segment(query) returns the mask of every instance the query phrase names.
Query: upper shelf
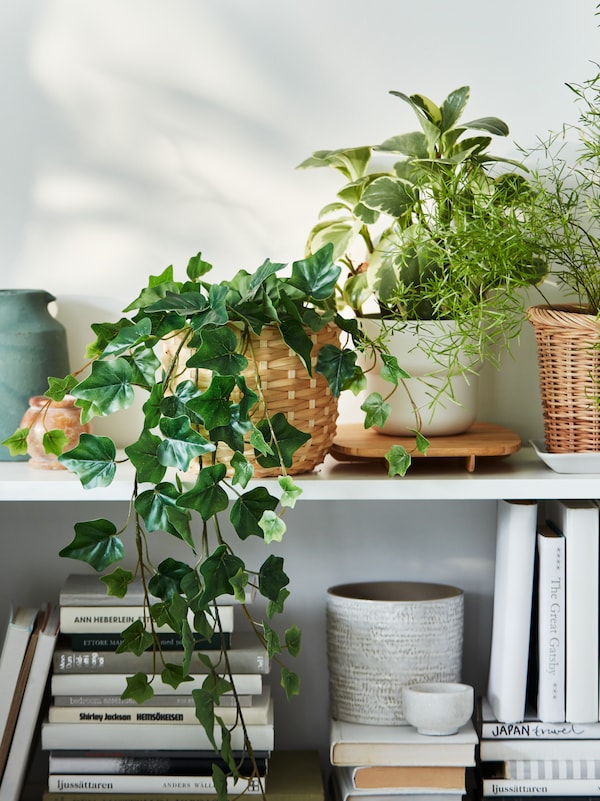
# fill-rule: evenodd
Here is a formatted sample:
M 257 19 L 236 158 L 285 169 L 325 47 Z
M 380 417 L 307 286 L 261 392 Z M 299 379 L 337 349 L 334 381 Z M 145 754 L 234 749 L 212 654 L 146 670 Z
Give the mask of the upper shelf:
M 303 490 L 302 499 L 315 501 L 356 500 L 455 500 L 577 498 L 600 498 L 600 474 L 557 474 L 541 462 L 531 447 L 527 446 L 511 456 L 478 459 L 473 472 L 468 472 L 462 459 L 416 459 L 405 477 L 388 478 L 385 464 L 379 461 L 358 463 L 338 462 L 329 456 L 323 465 L 310 474 L 295 476 L 295 481 Z M 133 471 L 128 464 L 119 465 L 115 479 L 110 487 L 84 490 L 75 476 L 65 471 L 32 469 L 27 462 L 0 462 L 0 501 L 127 501 L 131 498 Z M 268 479 L 276 491 L 276 479 Z

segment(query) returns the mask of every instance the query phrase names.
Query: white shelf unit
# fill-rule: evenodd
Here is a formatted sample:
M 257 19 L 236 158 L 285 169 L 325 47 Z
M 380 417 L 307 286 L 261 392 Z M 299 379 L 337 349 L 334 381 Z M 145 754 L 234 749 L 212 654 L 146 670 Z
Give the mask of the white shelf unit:
M 303 631 L 303 648 L 294 665 L 302 681 L 301 698 L 288 704 L 275 685 L 277 748 L 319 748 L 325 755 L 328 747 L 327 682 L 325 615 L 326 590 L 330 585 L 352 581 L 386 579 L 437 581 L 462 587 L 465 592 L 465 647 L 462 678 L 483 691 L 487 680 L 493 592 L 496 499 L 600 498 L 600 473 L 583 475 L 557 474 L 544 465 L 528 445 L 507 458 L 477 458 L 474 472 L 468 472 L 464 459 L 435 460 L 415 459 L 407 476 L 388 478 L 385 462 L 349 463 L 329 458 L 313 474 L 294 477 L 304 493 L 287 521 L 288 531 L 282 542 L 268 546 L 284 557 L 292 594 L 285 610 L 285 625 L 298 624 Z M 26 462 L 0 462 L 0 501 L 4 501 L 0 521 L 5 556 L 0 565 L 0 579 L 6 601 L 39 602 L 56 592 L 66 573 L 86 568 L 72 560 L 58 558 L 58 549 L 71 541 L 74 522 L 101 516 L 119 521 L 126 517 L 133 486 L 133 472 L 127 464 L 119 465 L 115 479 L 109 487 L 85 491 L 76 477 L 65 471 L 34 470 Z M 174 553 L 178 542 L 169 537 L 162 545 Z M 239 547 L 257 549 L 256 538 L 250 538 Z M 275 478 L 269 480 L 274 495 L 278 488 Z
M 473 472 L 468 472 L 462 459 L 435 460 L 434 465 L 425 458 L 415 458 L 407 476 L 388 478 L 384 461 L 367 462 L 339 462 L 330 457 L 314 473 L 293 477 L 303 490 L 302 499 L 312 501 L 356 500 L 361 501 L 394 500 L 490 500 L 502 498 L 522 499 L 535 498 L 600 498 L 600 474 L 560 474 L 552 471 L 541 462 L 531 447 L 527 446 L 511 456 L 478 458 Z M 109 487 L 84 490 L 75 476 L 62 470 L 41 470 L 31 468 L 27 462 L 0 462 L 0 501 L 128 501 L 131 495 L 133 472 L 128 464 L 119 465 L 115 479 Z M 266 479 L 275 485 L 276 479 Z

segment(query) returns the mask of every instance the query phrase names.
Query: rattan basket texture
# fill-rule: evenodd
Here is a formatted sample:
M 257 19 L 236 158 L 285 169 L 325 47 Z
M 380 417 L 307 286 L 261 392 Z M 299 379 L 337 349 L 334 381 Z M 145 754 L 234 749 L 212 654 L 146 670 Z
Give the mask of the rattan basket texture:
M 548 452 L 563 453 L 600 451 L 600 323 L 596 317 L 585 312 L 575 305 L 564 305 L 556 307 L 534 306 L 527 310 L 528 318 L 534 327 L 537 345 L 541 398 L 544 421 L 545 445 Z
M 310 333 L 313 344 L 311 359 L 313 369 L 311 377 L 297 355 L 284 343 L 276 326 L 264 327 L 259 337 L 250 332 L 244 351 L 249 363 L 244 376 L 249 387 L 257 393 L 257 385 L 254 363 L 260 378 L 260 392 L 265 400 L 255 405 L 251 417 L 257 423 L 264 415 L 265 405 L 271 418 L 278 412 L 284 412 L 289 423 L 312 437 L 294 454 L 293 465 L 286 470 L 290 475 L 309 472 L 322 463 L 332 444 L 336 433 L 338 402 L 331 392 L 326 379 L 314 371 L 319 349 L 326 344 L 339 345 L 339 331 L 334 325 L 327 325 L 318 333 Z M 191 369 L 184 366 L 193 352 L 184 346 L 179 353 L 177 370 L 174 379 L 177 384 L 185 380 L 192 380 L 201 389 L 207 389 L 213 375 L 210 370 Z M 243 452 L 254 468 L 254 476 L 261 477 L 280 474 L 279 468 L 263 468 L 255 460 L 253 448 L 248 444 Z M 216 454 L 217 461 L 226 464 L 231 475 L 230 460 L 233 452 L 226 444 L 219 443 Z M 181 340 L 174 336 L 163 344 L 163 359 L 171 361 Z M 213 456 L 204 456 L 204 464 L 211 464 Z M 240 336 L 240 329 L 233 327 Z

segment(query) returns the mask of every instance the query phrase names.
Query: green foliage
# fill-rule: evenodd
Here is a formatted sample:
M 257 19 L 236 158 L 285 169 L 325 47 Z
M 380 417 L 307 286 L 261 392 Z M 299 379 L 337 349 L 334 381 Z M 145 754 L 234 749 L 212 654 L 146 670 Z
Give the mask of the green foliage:
M 533 180 L 537 194 L 535 213 L 531 221 L 531 230 L 551 267 L 551 275 L 588 313 L 597 315 L 600 310 L 600 200 L 598 192 L 598 177 L 600 170 L 600 70 L 589 79 L 581 84 L 566 84 L 573 95 L 579 115 L 577 124 L 563 125 L 559 131 L 551 133 L 532 148 L 522 151 L 526 162 L 535 158 L 536 165 L 532 166 Z
M 219 601 L 236 599 L 243 604 L 249 588 L 263 597 L 269 622 L 252 619 L 250 608 L 244 610 L 253 630 L 281 670 L 281 682 L 289 698 L 299 691 L 299 679 L 285 662 L 300 651 L 301 633 L 294 625 L 280 635 L 272 619 L 281 614 L 290 589 L 283 558 L 272 553 L 260 559 L 260 568 L 251 568 L 236 552 L 236 541 L 247 540 L 263 548 L 282 539 L 287 529 L 282 515 L 293 506 L 302 492 L 288 473 L 298 448 L 310 438 L 279 411 L 271 415 L 262 392 L 260 373 L 249 346 L 250 332 L 259 335 L 265 326 L 274 327 L 310 373 L 313 347 L 310 335 L 329 323 L 344 325 L 337 313 L 335 293 L 341 267 L 334 265 L 331 245 L 293 264 L 287 277 L 282 272 L 285 265 L 265 261 L 253 274 L 242 270 L 230 280 L 214 284 L 205 281 L 211 267 L 199 254 L 189 260 L 185 281 L 175 281 L 172 266 L 150 280 L 117 321 L 93 324 L 96 340 L 86 348 L 91 362 L 75 375 L 51 379 L 47 395 L 51 401 L 71 392 L 84 420 L 109 416 L 130 407 L 141 392 L 142 423 L 123 450 L 135 473 L 129 516 L 120 526 L 106 519 L 77 522 L 72 541 L 59 552 L 61 556 L 81 560 L 100 573 L 109 594 L 123 599 L 134 574 L 141 575 L 146 592 L 146 617 L 125 629 L 119 651 L 139 654 L 153 648 L 157 674 L 174 687 L 189 680 L 195 639 L 220 637 Z M 77 446 L 59 456 L 62 465 L 76 474 L 85 488 L 106 487 L 112 483 L 121 457 L 111 437 L 83 433 Z M 193 691 L 197 718 L 235 775 L 230 732 L 217 715 L 221 694 L 234 690 L 224 647 L 217 667 L 212 667 L 201 689 Z M 316 371 L 324 375 L 336 397 L 349 379 L 360 373 L 353 348 L 329 346 L 316 360 Z M 155 567 L 151 556 L 153 539 L 166 536 L 178 539 L 189 548 L 189 562 L 167 557 Z M 153 675 L 138 673 L 128 678 L 123 696 L 141 703 L 153 696 Z M 178 633 L 184 646 L 179 662 L 166 661 L 157 636 L 158 628 L 165 625 Z M 254 463 L 275 469 L 280 479 L 269 486 L 253 481 Z M 198 385 L 181 372 L 184 365 L 208 376 L 208 385 Z M 221 445 L 232 448 L 231 471 L 216 455 Z M 19 431 L 9 439 L 13 448 L 23 449 L 27 431 Z M 241 372 L 251 365 L 257 390 L 251 390 Z M 216 775 L 217 798 L 224 798 L 223 772 Z M 60 452 L 63 443 L 50 431 L 50 448 Z M 131 550 L 136 568 L 130 571 L 121 564 Z M 247 456 L 249 443 L 254 448 L 254 461 Z M 238 704 L 238 719 L 243 726 L 243 710 Z M 168 357 L 159 358 L 166 342 Z M 252 744 L 246 740 L 246 749 L 251 756 Z
M 418 120 L 419 130 L 392 136 L 380 144 L 345 149 L 317 151 L 298 167 L 329 167 L 344 175 L 345 182 L 333 203 L 326 204 L 308 238 L 308 253 L 329 243 L 334 249 L 334 259 L 346 266 L 348 273 L 341 287 L 341 301 L 359 316 L 367 314 L 385 318 L 392 327 L 401 327 L 407 320 L 455 320 L 459 332 L 449 341 L 431 343 L 426 354 L 444 350 L 453 375 L 467 371 L 485 359 L 495 361 L 499 351 L 510 346 L 525 318 L 525 300 L 520 290 L 540 282 L 546 273 L 546 257 L 527 223 L 536 208 L 536 192 L 522 165 L 490 154 L 491 137 L 509 135 L 507 123 L 493 116 L 461 122 L 469 97 L 469 86 L 454 90 L 439 106 L 424 95 L 390 92 L 409 106 Z M 388 354 L 385 338 L 376 343 L 363 339 L 362 350 Z M 468 356 L 460 355 L 466 346 Z

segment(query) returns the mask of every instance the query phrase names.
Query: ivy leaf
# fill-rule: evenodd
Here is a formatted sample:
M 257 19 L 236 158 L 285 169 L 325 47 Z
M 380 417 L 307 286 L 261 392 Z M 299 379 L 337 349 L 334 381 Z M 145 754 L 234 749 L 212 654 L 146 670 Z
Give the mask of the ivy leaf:
M 26 455 L 28 451 L 27 438 L 29 431 L 29 427 L 17 429 L 13 434 L 1 443 L 9 449 L 11 456 Z
M 426 454 L 429 444 L 429 440 L 418 431 L 413 431 L 416 438 L 416 447 L 419 452 L 424 455 Z
M 241 452 L 235 451 L 230 460 L 230 464 L 234 471 L 232 479 L 232 483 L 235 485 L 239 485 L 244 489 L 252 478 L 254 473 L 254 469 L 252 465 Z
M 195 713 L 196 717 L 203 728 L 211 744 L 215 750 L 218 750 L 214 735 L 215 723 L 214 703 L 211 694 L 201 688 L 192 690 L 192 695 L 195 706 Z
M 385 455 L 385 458 L 389 465 L 388 475 L 391 477 L 395 475 L 405 476 L 406 473 L 411 463 L 411 457 L 407 450 L 403 446 L 397 445 L 393 445 Z
M 397 359 L 395 356 L 383 353 L 380 354 L 383 364 L 380 372 L 381 378 L 392 383 L 397 386 L 400 379 L 405 379 L 410 378 L 409 374 L 399 366 Z
M 190 380 L 184 380 L 175 387 L 174 393 L 163 398 L 160 403 L 160 412 L 166 416 L 172 418 L 184 415 L 189 417 L 191 423 L 198 425 L 202 423 L 202 418 L 194 412 L 190 405 L 191 401 L 197 398 L 202 394 L 194 382 Z
M 192 677 L 187 674 L 181 665 L 171 663 L 167 663 L 161 671 L 161 677 L 162 681 L 175 689 L 185 682 L 189 682 L 193 681 Z
M 231 376 L 214 375 L 208 388 L 202 393 L 188 402 L 188 406 L 199 415 L 207 429 L 228 425 L 231 419 L 231 394 L 235 386 L 235 378 Z
M 277 599 L 269 601 L 266 608 L 266 612 L 269 619 L 273 618 L 277 614 L 283 613 L 285 602 L 291 593 L 285 588 L 281 588 L 279 593 Z
M 211 775 L 215 791 L 216 801 L 226 801 L 227 797 L 227 779 L 226 775 L 216 762 L 212 762 L 211 769 Z
M 276 601 L 279 597 L 280 590 L 289 583 L 289 579 L 283 570 L 283 558 L 271 554 L 265 561 L 261 567 L 259 573 L 259 591 L 263 596 L 272 601 Z
M 278 505 L 278 499 L 271 495 L 265 487 L 261 486 L 253 489 L 241 495 L 233 504 L 230 513 L 230 519 L 240 539 L 244 540 L 252 535 L 264 538 L 265 532 L 261 525 L 262 518 L 267 510 L 275 510 Z
M 330 242 L 307 259 L 294 262 L 292 266 L 291 276 L 288 282 L 297 288 L 304 294 L 317 300 L 325 300 L 333 295 L 337 281 L 341 272 L 341 267 L 335 265 L 333 261 L 333 246 Z
M 158 426 L 161 414 L 161 406 L 164 396 L 164 383 L 157 383 L 153 385 L 148 398 L 143 405 L 144 421 L 144 428 L 148 429 L 152 429 Z
M 138 480 L 142 483 L 149 483 L 156 484 L 160 482 L 165 474 L 166 468 L 158 459 L 158 449 L 162 442 L 161 438 L 144 429 L 141 434 L 138 440 L 125 448 L 125 452 L 136 470 Z
M 318 355 L 315 369 L 317 373 L 322 374 L 326 379 L 334 397 L 339 397 L 341 392 L 354 377 L 356 369 L 356 352 L 348 349 L 342 349 L 332 344 L 326 344 L 320 348 Z
M 127 686 L 121 695 L 122 700 L 131 699 L 136 701 L 136 703 L 141 704 L 148 701 L 154 696 L 154 692 L 146 674 L 139 672 L 132 676 L 126 677 L 126 682 Z
M 71 394 L 77 399 L 90 404 L 92 413 L 99 416 L 107 416 L 117 411 L 127 409 L 132 405 L 134 398 L 134 391 L 131 383 L 132 369 L 126 359 L 120 357 L 107 362 L 95 361 L 92 365 L 91 374 L 71 390 Z
M 222 375 L 236 375 L 242 372 L 248 365 L 248 359 L 237 351 L 238 347 L 238 340 L 234 332 L 229 327 L 225 327 L 212 330 L 203 331 L 201 344 L 187 362 L 187 367 L 207 369 Z
M 391 408 L 389 404 L 383 399 L 380 393 L 372 392 L 362 404 L 360 408 L 365 412 L 364 427 L 369 428 L 372 426 L 382 427 L 390 414 Z
M 291 476 L 285 475 L 287 476 L 280 476 L 278 480 L 279 486 L 283 491 L 280 500 L 282 507 L 294 508 L 297 500 L 301 495 L 303 491 L 300 487 L 297 486 Z
M 203 607 L 223 595 L 234 595 L 232 580 L 246 567 L 240 558 L 229 552 L 225 545 L 221 545 L 200 565 L 200 572 L 204 580 L 204 590 L 200 602 Z
M 280 455 L 285 467 L 291 467 L 293 462 L 293 455 L 302 445 L 310 439 L 310 434 L 301 431 L 289 423 L 284 413 L 278 411 L 269 421 L 261 420 L 257 426 L 263 437 L 271 449 L 277 451 L 271 455 L 264 455 L 257 454 L 257 461 L 263 468 L 280 467 Z M 275 441 L 278 446 L 275 448 Z
M 62 454 L 64 448 L 69 441 L 67 436 L 62 429 L 54 429 L 45 432 L 42 439 L 42 443 L 46 454 L 52 454 L 58 456 Z
M 272 448 L 267 443 L 262 433 L 258 428 L 254 428 L 249 438 L 249 442 L 256 452 L 262 455 L 272 455 L 274 452 Z
M 139 656 L 152 647 L 153 643 L 153 638 L 151 633 L 147 631 L 142 621 L 137 619 L 121 633 L 123 638 L 117 647 L 116 653 L 120 653 L 131 652 Z
M 79 522 L 74 525 L 75 535 L 71 543 L 59 551 L 59 556 L 77 559 L 89 563 L 96 571 L 100 572 L 124 558 L 124 546 L 113 523 L 105 519 L 97 519 L 91 521 Z
M 171 507 L 175 506 L 180 493 L 176 486 L 168 482 L 162 482 L 136 496 L 134 504 L 136 512 L 141 516 L 148 531 L 166 531 L 173 533 L 167 511 Z
M 200 472 L 194 488 L 179 496 L 178 505 L 187 508 L 191 508 L 200 513 L 204 521 L 208 520 L 220 511 L 224 511 L 229 506 L 229 500 L 226 492 L 219 484 L 225 478 L 227 469 L 223 462 L 203 468 Z
M 147 307 L 161 298 L 168 292 L 177 292 L 181 285 L 173 280 L 173 266 L 169 265 L 160 275 L 149 277 L 148 287 L 143 290 L 137 298 L 124 309 L 124 312 Z
M 294 657 L 300 653 L 301 647 L 301 631 L 295 624 L 285 631 L 285 641 L 289 654 Z
M 264 620 L 262 624 L 263 628 L 263 634 L 265 641 L 267 654 L 269 658 L 272 658 L 273 656 L 282 652 L 281 642 L 278 633 Z
M 249 581 L 249 576 L 248 572 L 240 568 L 236 574 L 230 579 L 230 583 L 233 589 L 234 598 L 241 603 L 245 602 L 246 595 L 245 591 Z
M 157 456 L 160 463 L 166 466 L 174 467 L 183 471 L 187 470 L 192 459 L 214 451 L 216 446 L 207 440 L 192 428 L 188 417 L 181 416 L 176 418 L 162 418 L 159 427 L 165 438 L 157 448 Z
M 51 399 L 55 401 L 62 401 L 67 394 L 78 384 L 77 380 L 72 374 L 62 378 L 52 377 L 48 377 L 48 388 L 44 394 Z
M 260 527 L 264 533 L 264 537 L 265 543 L 269 544 L 273 541 L 281 541 L 286 530 L 286 526 L 283 520 L 273 511 L 267 510 L 263 514 L 259 522 Z
M 150 391 L 154 388 L 157 372 L 161 365 L 159 360 L 154 352 L 146 348 L 135 351 L 126 358 L 132 369 L 131 379 L 131 383 L 142 387 Z
M 282 666 L 281 673 L 281 686 L 284 688 L 288 701 L 292 699 L 295 696 L 299 695 L 300 691 L 300 680 L 297 674 Z
M 113 441 L 107 437 L 94 435 L 82 432 L 78 445 L 74 448 L 58 456 L 58 461 L 69 470 L 77 475 L 84 488 L 89 489 L 97 487 L 105 487 L 110 485 L 116 472 L 116 448 Z
M 299 321 L 293 320 L 283 320 L 280 326 L 280 331 L 285 342 L 299 357 L 303 363 L 309 375 L 312 375 L 311 352 L 313 347 L 313 343 L 311 339 L 306 333 L 303 326 Z
M 108 356 L 118 356 L 127 352 L 148 338 L 151 333 L 151 321 L 147 318 L 143 317 L 138 322 L 127 325 L 123 325 L 117 334 L 106 346 L 101 354 L 100 358 L 104 358 Z
M 189 259 L 186 271 L 188 277 L 193 281 L 197 280 L 212 269 L 212 264 L 209 263 L 203 260 L 200 252 Z
M 126 596 L 129 585 L 133 578 L 133 573 L 118 566 L 111 574 L 100 577 L 100 581 L 106 585 L 108 595 L 120 598 L 124 598 Z

